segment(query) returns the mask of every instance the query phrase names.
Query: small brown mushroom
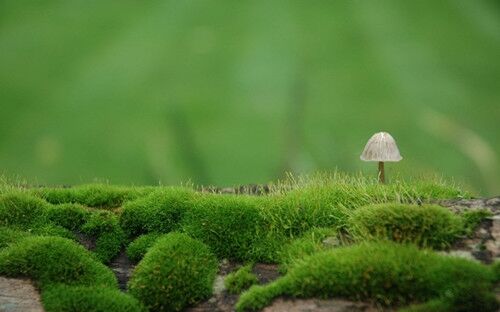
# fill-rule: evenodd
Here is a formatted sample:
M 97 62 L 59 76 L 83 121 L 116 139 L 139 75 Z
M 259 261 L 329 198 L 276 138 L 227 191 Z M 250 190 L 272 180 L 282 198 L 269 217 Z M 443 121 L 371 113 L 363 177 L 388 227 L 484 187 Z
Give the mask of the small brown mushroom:
M 394 139 L 389 133 L 385 132 L 380 132 L 373 135 L 368 141 L 360 157 L 361 160 L 366 161 L 378 161 L 378 177 L 380 183 L 385 183 L 384 162 L 396 162 L 401 161 L 402 157 Z

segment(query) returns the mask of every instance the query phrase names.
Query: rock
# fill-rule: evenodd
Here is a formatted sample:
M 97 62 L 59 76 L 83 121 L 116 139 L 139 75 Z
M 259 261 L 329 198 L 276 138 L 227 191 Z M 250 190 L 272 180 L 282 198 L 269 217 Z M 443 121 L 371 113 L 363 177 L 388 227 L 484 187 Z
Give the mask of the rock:
M 323 245 L 328 248 L 332 248 L 336 247 L 340 245 L 340 242 L 338 238 L 337 237 L 329 236 L 331 237 L 326 237 L 322 242 Z
M 319 312 L 357 312 L 355 311 L 372 312 L 379 311 L 373 306 L 367 303 L 361 302 L 355 302 L 346 300 L 336 299 L 325 300 L 319 299 L 288 299 L 278 298 L 269 306 L 263 309 L 264 312 L 308 312 L 312 311 Z
M 30 280 L 25 279 L 21 279 L 0 277 L 0 311 L 9 312 L 43 312 L 44 310 L 40 300 L 40 296 Z
M 217 275 L 214 281 L 212 294 L 214 295 L 218 295 L 223 293 L 222 292 L 225 290 L 224 281 L 224 276 L 220 275 Z

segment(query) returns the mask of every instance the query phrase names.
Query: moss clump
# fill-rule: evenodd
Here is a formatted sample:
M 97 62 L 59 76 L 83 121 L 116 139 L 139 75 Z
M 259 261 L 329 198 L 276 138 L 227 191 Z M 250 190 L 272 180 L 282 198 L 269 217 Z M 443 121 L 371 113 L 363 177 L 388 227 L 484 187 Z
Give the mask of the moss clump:
M 192 206 L 186 213 L 183 222 L 183 229 L 188 235 L 201 241 L 208 245 L 218 257 L 240 260 L 257 260 L 260 256 L 261 251 L 256 249 L 257 243 L 262 241 L 267 233 L 265 233 L 265 226 L 259 210 L 258 199 L 250 196 L 240 196 L 205 194 L 192 202 Z M 260 247 L 265 248 L 262 244 Z
M 153 246 L 157 240 L 162 234 L 156 233 L 151 233 L 149 234 L 145 234 L 140 236 L 128 245 L 126 251 L 128 258 L 132 261 L 136 263 L 142 259 L 149 249 L 149 248 Z
M 140 312 L 145 310 L 141 303 L 135 298 L 116 289 L 99 287 L 71 286 L 59 285 L 43 291 L 42 298 L 44 307 L 47 312 L 78 312 L 82 311 L 89 312 Z
M 2 226 L 1 228 L 0 226 L 0 249 L 4 248 L 25 238 L 31 236 L 31 233 L 24 231 L 16 229 L 6 227 Z
M 56 237 L 39 237 L 33 236 L 24 239 L 3 249 L 0 253 L 0 274 L 7 276 L 26 276 L 36 280 L 38 285 L 43 289 L 47 286 L 58 283 L 76 285 L 86 285 L 112 287 L 117 287 L 115 276 L 108 268 L 94 260 L 87 250 L 75 243 L 67 239 Z
M 473 289 L 478 296 L 467 297 L 472 300 L 471 305 L 481 303 L 491 291 L 493 279 L 490 269 L 482 265 L 463 259 L 441 256 L 427 250 L 420 250 L 412 245 L 404 245 L 387 242 L 373 242 L 321 252 L 313 255 L 291 268 L 285 276 L 266 286 L 254 286 L 242 295 L 236 306 L 237 311 L 247 311 L 260 309 L 269 303 L 275 296 L 284 295 L 299 297 L 318 297 L 322 298 L 341 297 L 356 300 L 372 300 L 383 305 L 402 305 L 414 302 L 424 302 L 428 300 L 443 298 L 451 305 L 459 304 L 460 298 Z
M 139 300 L 152 311 L 178 311 L 207 297 L 211 294 L 212 287 L 217 269 L 217 261 L 206 245 L 180 233 L 170 233 L 157 241 L 146 254 L 135 270 L 129 283 L 129 292 Z
M 119 224 L 118 218 L 114 213 L 104 210 L 92 213 L 88 218 L 87 222 L 81 227 L 81 231 L 96 240 L 96 244 L 94 252 L 100 261 L 104 262 L 108 262 L 119 253 L 125 239 L 125 235 Z
M 338 230 L 334 228 L 313 228 L 307 232 L 301 237 L 290 242 L 283 247 L 279 255 L 280 271 L 285 272 L 297 262 L 302 260 L 307 256 L 320 251 L 339 246 L 340 242 L 338 239 Z M 334 242 L 323 243 L 324 238 L 331 238 Z
M 120 220 L 121 225 L 129 237 L 133 237 L 151 232 L 166 233 L 180 229 L 179 224 L 183 216 L 190 206 L 190 200 L 196 195 L 194 191 L 188 188 L 167 188 L 156 191 L 145 197 L 129 202 L 124 205 Z
M 256 276 L 252 271 L 253 264 L 249 264 L 240 268 L 235 272 L 230 273 L 229 275 L 225 277 L 224 281 L 224 285 L 228 292 L 234 294 L 239 294 L 243 291 L 247 289 L 251 286 L 258 283 L 258 280 Z
M 44 222 L 46 209 L 48 208 L 49 204 L 43 200 L 25 193 L 19 192 L 12 192 L 0 196 L 0 226 L 13 226 L 25 229 L 29 229 Z
M 477 209 L 475 210 L 469 210 L 462 213 L 461 216 L 463 220 L 464 228 L 464 234 L 468 236 L 472 235 L 476 229 L 485 218 L 492 216 L 492 212 L 488 210 L 484 209 Z
M 53 206 L 48 207 L 47 212 L 46 211 L 48 221 L 72 231 L 76 231 L 80 229 L 83 224 L 85 223 L 90 214 L 90 211 L 82 205 L 68 203 L 70 204 L 51 205 Z
M 393 204 L 380 204 L 378 205 L 371 205 L 360 208 L 354 211 L 350 219 L 350 230 L 354 237 L 359 240 L 372 239 L 387 239 L 403 243 L 414 243 L 422 247 L 430 247 L 438 249 L 446 248 L 463 233 L 463 224 L 461 218 L 455 215 L 444 207 L 428 205 L 421 206 L 415 205 Z
M 81 204 L 89 207 L 104 208 L 113 208 L 121 206 L 124 202 L 135 199 L 139 197 L 144 196 L 151 192 L 154 188 L 146 187 L 141 188 L 116 186 L 105 184 L 91 184 L 68 188 L 43 188 L 35 189 L 31 191 L 34 194 L 53 204 L 74 203 Z

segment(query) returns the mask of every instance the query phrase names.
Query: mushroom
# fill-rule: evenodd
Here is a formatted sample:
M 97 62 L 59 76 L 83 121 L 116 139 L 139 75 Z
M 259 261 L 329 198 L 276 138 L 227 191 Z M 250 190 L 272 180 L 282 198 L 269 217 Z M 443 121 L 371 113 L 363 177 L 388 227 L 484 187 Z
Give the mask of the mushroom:
M 368 141 L 360 157 L 361 160 L 366 161 L 378 161 L 378 177 L 380 183 L 385 183 L 384 162 L 399 162 L 402 158 L 394 139 L 388 132 L 380 132 L 373 135 Z

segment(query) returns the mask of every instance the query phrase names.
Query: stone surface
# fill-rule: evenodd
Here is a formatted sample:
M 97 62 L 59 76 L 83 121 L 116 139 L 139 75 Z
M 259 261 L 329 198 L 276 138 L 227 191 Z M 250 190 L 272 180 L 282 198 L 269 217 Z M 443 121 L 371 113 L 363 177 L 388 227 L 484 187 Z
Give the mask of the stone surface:
M 114 259 L 112 261 L 109 265 L 111 269 L 115 274 L 117 278 L 119 286 L 121 290 L 126 290 L 128 281 L 130 278 L 135 267 L 135 266 L 129 259 L 126 254 L 125 250 L 122 250 L 118 256 Z
M 272 304 L 262 310 L 265 312 L 308 312 L 312 311 L 319 312 L 370 312 L 381 311 L 372 305 L 362 302 L 355 302 L 338 299 L 323 300 L 317 299 L 290 299 L 279 298 L 274 300 Z M 386 309 L 383 311 L 391 311 Z
M 43 312 L 44 310 L 40 300 L 40 295 L 33 285 L 30 280 L 25 279 L 21 279 L 0 277 L 0 311 L 5 312 Z

